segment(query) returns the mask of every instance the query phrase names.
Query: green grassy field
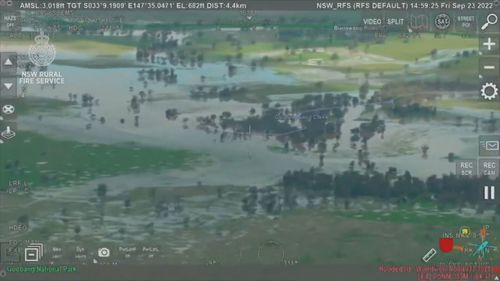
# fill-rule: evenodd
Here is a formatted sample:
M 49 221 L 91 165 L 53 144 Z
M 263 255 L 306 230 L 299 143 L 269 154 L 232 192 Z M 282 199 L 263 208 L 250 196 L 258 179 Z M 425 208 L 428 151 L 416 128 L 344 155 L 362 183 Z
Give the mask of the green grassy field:
M 182 48 L 186 50 L 201 50 L 205 55 L 208 60 L 221 60 L 225 59 L 229 56 L 234 56 L 241 52 L 244 59 L 253 58 L 259 59 L 265 56 L 272 57 L 278 55 L 284 60 L 294 60 L 298 59 L 299 54 L 294 55 L 286 54 L 287 47 L 291 49 L 320 47 L 324 48 L 331 47 L 340 47 L 347 46 L 348 41 L 336 39 L 329 40 L 323 37 L 312 40 L 302 37 L 293 38 L 285 40 L 278 40 L 277 37 L 278 32 L 273 30 L 260 30 L 258 31 L 239 31 L 237 35 L 233 36 L 233 40 L 226 40 L 229 33 L 221 31 L 204 31 L 196 32 L 187 40 L 192 42 L 192 46 L 183 46 Z M 321 55 L 320 51 L 314 54 L 302 53 L 303 59 L 314 58 Z M 326 58 L 332 55 L 324 53 L 322 57 Z M 233 44 L 237 42 L 240 44 Z
M 83 68 L 95 69 L 118 68 L 139 68 L 145 66 L 134 61 L 121 59 L 115 59 L 108 57 L 97 57 L 91 60 L 72 60 L 68 59 L 60 60 L 55 60 L 53 64 L 61 65 L 78 67 Z
M 475 87 L 479 84 L 478 72 L 479 66 L 479 56 L 470 56 L 472 57 L 462 58 L 457 60 L 453 62 L 449 62 L 449 67 L 443 68 L 438 68 L 436 71 L 437 74 L 445 80 L 449 80 L 458 81 L 471 85 Z
M 252 57 L 261 58 L 266 55 L 273 58 L 273 67 L 279 71 L 286 71 L 291 72 L 290 68 L 301 67 L 324 68 L 338 70 L 344 72 L 381 72 L 400 71 L 404 69 L 404 62 L 412 62 L 419 58 L 429 56 L 432 50 L 454 49 L 477 48 L 477 40 L 473 38 L 465 38 L 455 35 L 449 35 L 444 38 L 434 38 L 433 34 L 422 34 L 420 38 L 414 38 L 405 40 L 394 35 L 388 37 L 383 44 L 372 44 L 362 47 L 362 51 L 372 55 L 377 55 L 398 60 L 393 63 L 385 61 L 378 61 L 376 57 L 370 57 L 371 63 L 352 63 L 352 65 L 339 63 L 350 58 L 344 54 L 332 61 L 332 55 L 336 53 L 335 49 L 326 49 L 322 51 L 313 51 L 287 52 L 285 47 L 294 48 L 317 48 L 340 47 L 343 54 L 347 50 L 348 40 L 334 40 L 330 42 L 322 42 L 312 41 L 307 44 L 295 42 L 280 42 L 273 38 L 265 38 L 253 44 L 247 42 L 242 44 L 240 49 L 226 41 L 217 44 L 216 48 L 212 50 L 206 49 L 208 56 L 214 59 L 224 59 L 228 56 L 233 56 L 240 52 L 244 58 Z M 471 62 L 465 61 L 456 67 L 456 72 L 462 76 L 467 76 Z M 317 65 L 301 65 L 312 60 L 322 61 Z M 460 73 L 461 69 L 466 69 L 464 73 Z
M 70 105 L 71 104 L 67 101 L 52 99 L 31 97 L 27 98 L 19 99 L 16 102 L 16 112 L 21 115 L 36 112 L 34 113 L 50 112 L 48 111 L 60 110 Z
M 288 53 L 280 57 L 281 58 L 285 61 L 295 61 L 304 62 L 311 59 L 322 60 L 326 61 L 331 60 L 331 58 L 332 54 L 330 52 L 322 51 L 321 52 L 317 51 L 316 52 L 310 51 L 307 51 L 299 53 L 291 54 L 293 53 Z
M 383 72 L 400 71 L 404 69 L 404 65 L 402 64 L 390 63 L 374 63 L 370 64 L 359 64 L 346 67 L 345 66 L 335 68 L 337 69 L 344 72 L 351 72 L 372 73 L 377 74 L 381 72 Z
M 93 39 L 80 39 L 82 40 L 77 40 L 63 41 L 59 43 L 55 40 L 54 44 L 58 44 L 58 47 L 75 51 L 87 53 L 91 53 L 97 55 L 104 56 L 119 55 L 126 52 L 135 50 L 135 48 L 131 46 L 123 45 L 123 43 L 119 43 L 110 41 L 108 42 L 104 42 Z
M 177 150 L 166 150 L 149 147 L 145 147 L 132 143 L 126 143 L 113 145 L 97 144 L 85 144 L 72 141 L 55 140 L 32 132 L 24 131 L 18 131 L 14 142 L 6 142 L 2 147 L 2 157 L 0 157 L 1 177 L 1 186 L 6 187 L 9 180 L 22 179 L 36 188 L 43 186 L 64 186 L 70 183 L 81 183 L 102 176 L 109 176 L 123 174 L 133 174 L 148 171 L 159 171 L 163 169 L 188 168 L 193 160 L 197 158 L 192 152 Z
M 269 249 L 270 255 L 260 260 L 256 257 L 258 247 L 268 241 L 273 241 L 283 247 L 287 259 L 298 260 L 300 264 L 341 264 L 352 263 L 373 264 L 382 263 L 391 264 L 416 263 L 430 247 L 437 247 L 439 238 L 446 232 L 456 232 L 461 225 L 470 225 L 475 230 L 479 229 L 481 221 L 470 219 L 463 219 L 446 222 L 447 216 L 423 216 L 414 222 L 416 214 L 403 220 L 397 209 L 386 216 L 382 213 L 378 213 L 377 217 L 372 216 L 361 217 L 359 212 L 338 212 L 329 210 L 313 209 L 300 209 L 286 213 L 278 219 L 274 220 L 266 217 L 257 217 L 222 223 L 219 227 L 227 232 L 227 239 L 203 241 L 186 254 L 201 257 L 203 253 L 209 252 L 223 263 L 233 264 L 239 248 L 245 255 L 240 258 L 240 263 L 279 263 L 280 253 L 272 255 L 272 251 L 281 251 L 275 247 Z M 448 256 L 439 255 L 433 262 L 444 262 L 450 259 L 463 261 L 472 260 L 468 256 L 458 253 L 453 253 Z M 230 239 L 231 236 L 242 232 L 247 232 L 240 239 Z M 494 253 L 496 260 L 499 253 Z M 365 214 L 371 213 L 366 210 Z
M 368 47 L 368 52 L 374 54 L 393 58 L 406 61 L 413 61 L 417 58 L 421 58 L 430 55 L 430 52 L 434 49 L 440 50 L 441 49 L 478 48 L 477 38 L 465 38 L 455 35 L 448 35 L 444 38 L 434 38 L 433 34 L 422 34 L 421 38 L 409 39 L 408 42 L 401 38 L 394 36 L 388 37 L 384 44 L 373 44 Z
M 224 41 L 222 42 L 217 42 L 216 49 L 206 49 L 206 57 L 214 59 L 224 59 L 228 56 L 234 56 L 238 53 L 242 53 L 244 57 L 257 53 L 267 52 L 275 50 L 284 50 L 284 43 L 280 42 L 257 42 L 254 44 L 242 44 L 241 49 L 239 50 L 228 42 Z
M 99 223 L 99 210 L 95 194 L 71 200 L 55 197 L 34 200 L 28 195 L 8 195 L 4 208 L 0 209 L 0 215 L 8 222 L 14 221 L 23 214 L 28 214 L 31 225 L 30 231 L 21 234 L 18 238 L 60 242 L 65 241 L 63 246 L 70 248 L 79 243 L 85 243 L 88 247 L 97 248 L 102 242 L 99 237 L 107 237 L 106 245 L 112 248 L 128 244 L 133 245 L 146 239 L 148 245 L 158 246 L 162 249 L 160 261 L 172 264 L 204 264 L 211 260 L 223 265 L 246 264 L 281 264 L 283 256 L 290 261 L 297 261 L 299 265 L 356 264 L 415 264 L 430 247 L 436 248 L 440 237 L 445 233 L 456 233 L 461 226 L 468 225 L 475 233 L 484 224 L 490 225 L 490 233 L 494 234 L 500 227 L 491 217 L 465 217 L 438 211 L 430 204 L 420 204 L 425 213 L 420 213 L 411 206 L 403 206 L 390 210 L 347 210 L 328 205 L 287 210 L 277 217 L 270 217 L 262 214 L 250 216 L 241 213 L 241 200 L 246 193 L 246 186 L 201 186 L 179 187 L 139 187 L 106 197 L 104 209 L 104 223 Z M 179 212 L 170 212 L 167 218 L 154 215 L 155 202 L 164 201 L 172 204 L 178 197 L 183 203 L 183 210 Z M 470 255 L 454 252 L 447 255 L 437 255 L 432 262 L 463 261 L 476 261 Z M 487 257 L 500 262 L 500 253 L 493 251 Z M 73 230 L 76 225 L 83 227 L 81 233 L 76 235 Z M 456 240 L 465 246 L 477 240 Z M 128 198 L 132 201 L 129 208 L 124 208 L 123 201 Z M 153 222 L 155 232 L 145 226 Z M 6 227 L 0 227 L 0 233 L 6 234 Z M 122 235 L 117 232 L 120 227 L 125 229 Z M 184 218 L 190 218 L 189 223 L 183 224 Z M 221 189 L 221 196 L 216 196 Z M 495 237 L 490 237 L 496 243 Z
M 499 106 L 493 102 L 492 102 L 485 100 L 461 100 L 450 99 L 446 100 L 438 100 L 428 103 L 432 105 L 442 108 L 454 108 L 459 107 L 475 109 L 479 109 L 494 110 L 498 111 L 499 110 Z
M 54 45 L 59 50 L 63 50 L 77 52 L 90 55 L 99 56 L 108 56 L 115 57 L 129 51 L 134 51 L 137 42 L 131 38 L 125 37 L 112 37 L 90 36 L 71 36 L 62 34 L 51 36 L 49 43 Z M 27 37 L 14 39 L 2 40 L 2 48 L 18 48 L 27 47 L 33 43 L 33 39 Z M 4 39 L 1 36 L 0 39 Z

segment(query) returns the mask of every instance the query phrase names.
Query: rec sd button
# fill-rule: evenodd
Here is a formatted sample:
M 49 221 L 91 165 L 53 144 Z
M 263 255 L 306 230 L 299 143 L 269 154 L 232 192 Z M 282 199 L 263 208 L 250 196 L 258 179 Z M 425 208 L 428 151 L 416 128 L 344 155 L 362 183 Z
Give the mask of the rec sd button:
M 459 176 L 476 176 L 477 174 L 477 160 L 460 160 L 456 162 L 456 174 Z

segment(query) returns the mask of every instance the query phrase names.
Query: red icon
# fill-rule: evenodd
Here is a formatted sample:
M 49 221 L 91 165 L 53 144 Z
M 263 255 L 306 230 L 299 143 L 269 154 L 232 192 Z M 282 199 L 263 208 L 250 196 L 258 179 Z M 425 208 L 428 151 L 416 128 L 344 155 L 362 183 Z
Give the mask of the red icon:
M 482 241 L 484 242 L 486 239 L 487 234 L 487 230 L 486 226 L 483 226 L 480 230 L 480 236 Z
M 454 242 L 453 238 L 440 238 L 439 241 L 439 246 L 440 250 L 444 253 L 447 253 L 452 251 L 454 247 Z

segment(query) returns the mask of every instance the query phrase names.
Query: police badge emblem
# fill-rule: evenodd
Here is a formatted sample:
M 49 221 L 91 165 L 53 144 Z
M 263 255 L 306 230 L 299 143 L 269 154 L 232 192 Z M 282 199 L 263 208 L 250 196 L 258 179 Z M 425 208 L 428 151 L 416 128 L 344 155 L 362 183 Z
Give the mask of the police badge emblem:
M 49 36 L 42 34 L 36 36 L 34 40 L 35 40 L 35 44 L 31 45 L 29 49 L 29 58 L 32 63 L 37 66 L 47 66 L 52 63 L 56 55 L 56 51 L 55 47 L 51 44 L 49 44 Z

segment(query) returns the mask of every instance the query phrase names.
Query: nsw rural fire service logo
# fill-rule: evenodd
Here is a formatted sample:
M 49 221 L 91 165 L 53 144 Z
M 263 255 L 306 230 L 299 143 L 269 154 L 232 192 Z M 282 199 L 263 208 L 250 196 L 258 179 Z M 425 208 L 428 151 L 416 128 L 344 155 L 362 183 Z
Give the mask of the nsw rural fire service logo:
M 55 58 L 56 54 L 56 50 L 53 44 L 49 44 L 49 37 L 43 34 L 41 34 L 36 36 L 34 40 L 35 40 L 35 44 L 31 45 L 29 49 L 29 58 L 31 62 L 37 66 L 47 66 L 52 63 Z

